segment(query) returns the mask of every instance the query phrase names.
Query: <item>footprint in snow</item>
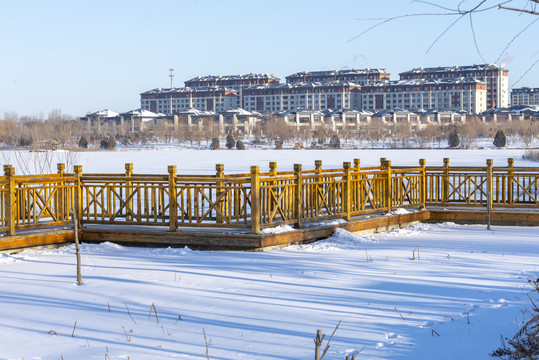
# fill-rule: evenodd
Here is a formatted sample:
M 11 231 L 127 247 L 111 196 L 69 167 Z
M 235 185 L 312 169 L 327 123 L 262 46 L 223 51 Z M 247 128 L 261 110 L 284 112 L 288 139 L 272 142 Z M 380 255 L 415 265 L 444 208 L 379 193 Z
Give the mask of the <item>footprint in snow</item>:
M 421 328 L 428 328 L 432 326 L 433 324 L 433 322 L 431 321 L 425 321 L 422 325 L 418 326 Z

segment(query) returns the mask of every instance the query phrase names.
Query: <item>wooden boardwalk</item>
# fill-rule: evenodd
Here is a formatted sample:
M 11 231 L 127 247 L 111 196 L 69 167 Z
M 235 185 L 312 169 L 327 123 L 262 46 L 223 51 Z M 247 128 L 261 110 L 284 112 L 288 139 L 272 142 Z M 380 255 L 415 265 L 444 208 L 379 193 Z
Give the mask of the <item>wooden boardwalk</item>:
M 512 158 L 502 167 L 495 167 L 490 159 L 484 167 L 451 167 L 447 158 L 442 166 L 427 167 L 423 159 L 417 167 L 394 166 L 384 158 L 377 167 L 361 167 L 358 158 L 351 163 L 346 161 L 340 169 L 323 169 L 321 161 L 316 161 L 314 170 L 303 170 L 300 164 L 295 165 L 293 171 L 277 171 L 277 163 L 271 162 L 267 172 L 261 172 L 257 166 L 251 167 L 250 173 L 225 174 L 223 165 L 216 165 L 215 175 L 200 175 L 178 174 L 175 166 L 169 166 L 167 175 L 134 174 L 132 164 L 126 164 L 124 174 L 83 174 L 81 166 L 75 166 L 73 173 L 65 173 L 64 164 L 58 164 L 58 174 L 18 176 L 12 166 L 4 166 L 4 177 L 0 177 L 0 219 L 4 235 L 0 240 L 0 250 L 69 242 L 74 238 L 70 228 L 75 219 L 81 226 L 80 236 L 83 241 L 109 241 L 146 245 L 167 245 L 214 249 L 260 249 L 312 241 L 330 236 L 336 226 L 352 231 L 377 231 L 420 221 L 451 221 L 465 223 L 486 223 L 489 212 L 492 224 L 539 225 L 539 168 L 514 167 Z M 277 234 L 267 229 L 286 225 L 293 226 L 295 230 Z

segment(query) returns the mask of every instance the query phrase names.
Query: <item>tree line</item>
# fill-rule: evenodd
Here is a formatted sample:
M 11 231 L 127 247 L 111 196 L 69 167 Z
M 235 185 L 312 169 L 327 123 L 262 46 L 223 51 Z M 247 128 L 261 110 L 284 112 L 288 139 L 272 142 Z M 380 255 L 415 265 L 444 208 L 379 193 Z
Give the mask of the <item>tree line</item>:
M 388 123 L 374 119 L 356 129 L 345 129 L 336 131 L 326 124 L 321 124 L 314 129 L 308 126 L 296 127 L 276 117 L 267 117 L 255 126 L 250 136 L 232 129 L 225 129 L 223 134 L 217 125 L 210 121 L 203 121 L 195 126 L 180 123 L 175 129 L 169 124 L 163 122 L 145 127 L 144 131 L 132 132 L 129 123 L 119 124 L 105 122 L 98 125 L 93 123 L 89 126 L 87 122 L 72 118 L 57 110 L 50 113 L 46 119 L 42 116 L 25 116 L 19 117 L 13 113 L 5 113 L 0 122 L 0 143 L 4 148 L 81 150 L 82 149 L 113 149 L 118 145 L 142 145 L 156 143 L 171 145 L 179 143 L 187 143 L 194 148 L 234 148 L 238 145 L 244 148 L 248 142 L 255 146 L 266 146 L 280 148 L 285 145 L 292 146 L 297 143 L 301 143 L 301 147 L 314 148 L 334 148 L 356 146 L 362 147 L 419 148 L 428 148 L 434 146 L 444 146 L 447 142 L 461 148 L 472 148 L 477 146 L 479 138 L 494 138 L 498 132 L 502 132 L 507 143 L 514 141 L 528 147 L 539 134 L 539 122 L 526 120 L 492 123 L 472 119 L 463 124 L 455 125 L 431 124 L 419 127 L 407 122 Z M 227 142 L 225 146 L 219 144 L 220 140 Z M 459 143 L 455 145 L 455 134 Z

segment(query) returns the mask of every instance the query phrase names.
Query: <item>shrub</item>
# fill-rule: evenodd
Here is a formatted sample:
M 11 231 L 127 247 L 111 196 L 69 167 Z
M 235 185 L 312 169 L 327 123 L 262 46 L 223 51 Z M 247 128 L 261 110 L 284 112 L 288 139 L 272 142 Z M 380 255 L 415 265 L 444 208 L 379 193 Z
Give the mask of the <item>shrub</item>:
M 508 344 L 507 346 L 505 342 L 503 337 L 502 339 L 502 346 L 490 354 L 491 356 L 511 360 L 529 359 L 530 360 L 538 358 L 539 352 L 539 309 L 530 296 L 533 307 L 529 312 L 531 318 L 522 324 L 518 332 L 510 339 L 505 338 Z M 539 279 L 534 280 L 528 280 L 534 289 L 534 293 L 539 292 Z
M 329 147 L 331 148 L 338 149 L 342 146 L 340 146 L 340 141 L 339 137 L 335 134 L 330 138 Z
M 84 135 L 83 134 L 78 142 L 78 147 L 83 148 L 88 148 L 88 141 Z
M 215 150 L 219 149 L 220 147 L 219 138 L 215 137 L 216 138 L 212 138 L 211 142 L 210 149 Z
M 240 140 L 239 139 L 236 143 L 236 148 L 239 150 L 244 150 L 245 148 L 245 147 L 244 143 Z
M 521 157 L 525 160 L 534 161 L 538 161 L 539 163 L 539 150 L 527 150 L 523 156 Z
M 275 143 L 275 148 L 278 149 L 282 149 L 283 143 L 283 141 L 281 140 L 276 140 Z
M 226 146 L 229 150 L 230 149 L 234 148 L 236 143 L 234 138 L 230 133 L 226 138 Z
M 116 142 L 113 136 L 108 136 L 110 137 L 103 138 L 100 143 L 100 148 L 108 150 L 111 150 L 116 148 Z
M 504 130 L 498 130 L 495 135 L 493 143 L 496 147 L 504 147 L 506 144 L 506 137 L 503 131 Z
M 454 132 L 451 132 L 448 138 L 448 146 L 451 148 L 455 148 L 459 146 L 460 142 L 459 136 L 456 130 L 452 131 Z

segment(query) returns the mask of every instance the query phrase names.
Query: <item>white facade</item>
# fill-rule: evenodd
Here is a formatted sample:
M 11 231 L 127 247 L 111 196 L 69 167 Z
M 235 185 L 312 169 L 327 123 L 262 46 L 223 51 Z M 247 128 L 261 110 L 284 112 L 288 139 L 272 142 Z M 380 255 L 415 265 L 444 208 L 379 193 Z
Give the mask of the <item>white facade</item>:
M 177 88 L 167 89 L 159 88 L 148 91 L 141 94 L 141 108 L 149 111 L 169 114 L 192 108 L 209 111 L 220 112 L 239 106 L 239 98 L 236 91 L 228 88 L 216 86 L 189 88 Z
M 416 68 L 399 74 L 401 80 L 423 79 L 428 80 L 444 80 L 461 77 L 475 79 L 479 80 L 485 83 L 486 87 L 486 109 L 507 107 L 509 102 L 508 70 L 497 65 L 491 64 L 482 64 L 480 65 L 443 67 L 421 68 Z
M 322 110 L 330 108 L 358 108 L 360 97 L 360 86 L 354 83 L 337 81 L 332 82 L 318 83 L 301 83 L 270 85 L 261 85 L 248 88 L 244 90 L 244 108 L 249 111 L 266 112 L 277 113 L 294 109 L 299 108 L 314 110 Z
M 487 110 L 486 99 L 486 90 L 484 82 L 469 78 L 459 78 L 457 79 L 433 80 L 420 79 L 414 80 L 404 80 L 381 83 L 364 86 L 361 92 L 361 99 L 360 104 L 363 109 L 372 110 L 377 110 L 398 108 L 407 109 L 443 109 L 455 111 L 463 110 L 472 113 L 479 113 Z

